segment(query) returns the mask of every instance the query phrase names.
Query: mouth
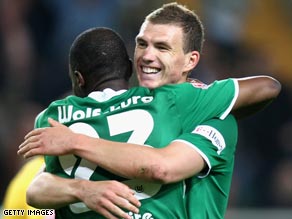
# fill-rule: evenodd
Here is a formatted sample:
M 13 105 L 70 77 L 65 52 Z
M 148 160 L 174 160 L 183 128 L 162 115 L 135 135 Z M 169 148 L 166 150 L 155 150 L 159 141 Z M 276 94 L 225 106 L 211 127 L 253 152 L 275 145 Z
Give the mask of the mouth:
M 143 73 L 148 74 L 156 74 L 160 72 L 162 70 L 160 68 L 150 67 L 148 67 L 142 66 L 141 69 Z

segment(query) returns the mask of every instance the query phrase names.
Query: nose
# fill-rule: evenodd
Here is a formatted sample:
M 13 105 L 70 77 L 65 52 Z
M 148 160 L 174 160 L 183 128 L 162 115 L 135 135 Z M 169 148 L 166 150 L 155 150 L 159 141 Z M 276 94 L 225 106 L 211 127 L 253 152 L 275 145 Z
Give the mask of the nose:
M 143 50 L 142 56 L 142 60 L 145 62 L 150 62 L 154 61 L 156 56 L 155 51 L 153 47 L 148 46 L 148 47 Z

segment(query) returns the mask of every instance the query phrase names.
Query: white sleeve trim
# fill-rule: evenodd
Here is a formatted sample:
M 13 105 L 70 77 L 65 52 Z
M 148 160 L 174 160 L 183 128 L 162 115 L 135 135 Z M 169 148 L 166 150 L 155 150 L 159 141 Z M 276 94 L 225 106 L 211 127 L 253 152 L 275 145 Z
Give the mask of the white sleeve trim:
M 231 111 L 238 97 L 239 93 L 239 85 L 237 80 L 236 79 L 232 79 L 234 83 L 235 88 L 234 97 L 229 106 L 226 110 L 220 117 L 221 120 L 225 119 L 227 116 Z
M 207 156 L 197 147 L 193 144 L 185 140 L 180 139 L 176 139 L 172 142 L 180 142 L 185 144 L 193 148 L 199 153 L 206 163 L 208 167 L 208 171 L 205 173 L 207 174 L 201 175 L 196 176 L 199 178 L 204 178 L 209 175 L 210 172 L 212 167 L 211 168 L 211 164 Z
M 35 118 L 34 123 L 34 129 L 38 128 L 36 127 L 37 121 L 42 114 L 45 114 L 43 113 L 47 110 L 45 109 L 39 113 Z

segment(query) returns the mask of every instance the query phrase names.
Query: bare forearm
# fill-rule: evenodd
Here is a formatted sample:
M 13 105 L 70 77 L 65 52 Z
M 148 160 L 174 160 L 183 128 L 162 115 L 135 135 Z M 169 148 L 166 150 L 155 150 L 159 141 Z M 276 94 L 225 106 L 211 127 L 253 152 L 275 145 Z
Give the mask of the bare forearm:
M 27 203 L 32 206 L 38 208 L 45 209 L 43 208 L 52 209 L 56 209 L 67 205 L 73 203 L 78 202 L 77 194 L 78 190 L 78 183 L 80 185 L 78 180 L 70 180 L 63 178 L 47 173 L 43 172 L 35 178 L 29 187 L 27 191 Z
M 153 148 L 148 147 L 135 144 L 116 142 L 108 141 L 103 139 L 91 138 L 83 135 L 79 135 L 78 140 L 79 144 L 76 144 L 73 153 L 79 156 L 97 164 L 99 166 L 111 172 L 126 178 L 132 178 L 153 179 L 153 175 L 150 175 L 154 172 L 149 168 L 155 168 L 156 163 L 159 162 L 163 165 L 163 158 L 157 149 L 153 150 Z
M 137 178 L 162 183 L 169 183 L 181 180 L 193 175 L 201 171 L 204 165 L 202 158 L 191 148 L 188 146 L 178 145 L 178 143 L 173 143 L 163 148 L 155 148 L 133 144 L 108 141 L 103 139 L 91 138 L 83 135 L 79 135 L 73 153 L 90 161 L 111 172 L 126 178 L 132 179 Z M 191 161 L 193 165 L 189 165 Z M 188 165 L 189 169 L 186 168 Z
M 136 197 L 135 199 L 134 193 L 128 186 L 116 181 L 95 181 L 61 178 L 49 173 L 43 173 L 37 176 L 30 186 L 27 192 L 27 203 L 32 206 L 38 208 L 43 208 L 56 209 L 77 202 L 82 202 L 90 209 L 102 215 L 106 218 L 113 218 L 114 215 L 120 218 L 132 218 L 125 212 L 130 211 L 136 213 L 140 212 L 138 209 L 141 204 Z
M 203 160 L 194 149 L 187 146 L 172 143 L 164 148 L 154 148 L 133 144 L 114 142 L 104 140 L 97 138 L 93 138 L 85 135 L 73 133 L 69 128 L 53 120 L 49 120 L 53 128 L 36 129 L 32 131 L 26 136 L 25 140 L 19 147 L 18 153 L 26 158 L 37 155 L 51 155 L 58 156 L 68 154 L 75 154 L 90 161 L 107 170 L 126 178 L 137 178 L 145 180 L 149 180 L 162 183 L 169 183 L 184 179 L 201 171 Z M 191 166 L 186 172 L 185 165 Z M 194 159 L 197 155 L 198 159 Z
M 281 90 L 281 86 L 280 82 L 273 78 L 268 76 L 255 76 L 253 77 L 249 77 L 237 79 L 239 84 L 239 95 L 237 100 L 233 108 L 233 113 L 239 118 L 245 117 L 255 113 L 263 109 L 276 98 L 279 94 Z

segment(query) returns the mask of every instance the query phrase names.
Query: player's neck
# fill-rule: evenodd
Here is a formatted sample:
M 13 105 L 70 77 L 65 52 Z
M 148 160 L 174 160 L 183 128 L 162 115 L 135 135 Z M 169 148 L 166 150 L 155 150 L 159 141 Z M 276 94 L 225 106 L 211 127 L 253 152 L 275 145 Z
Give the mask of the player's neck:
M 117 90 L 128 89 L 129 89 L 129 83 L 127 81 L 120 79 L 115 80 L 107 81 L 101 84 L 97 87 L 96 91 L 101 91 L 107 88 L 110 88 L 117 91 Z

